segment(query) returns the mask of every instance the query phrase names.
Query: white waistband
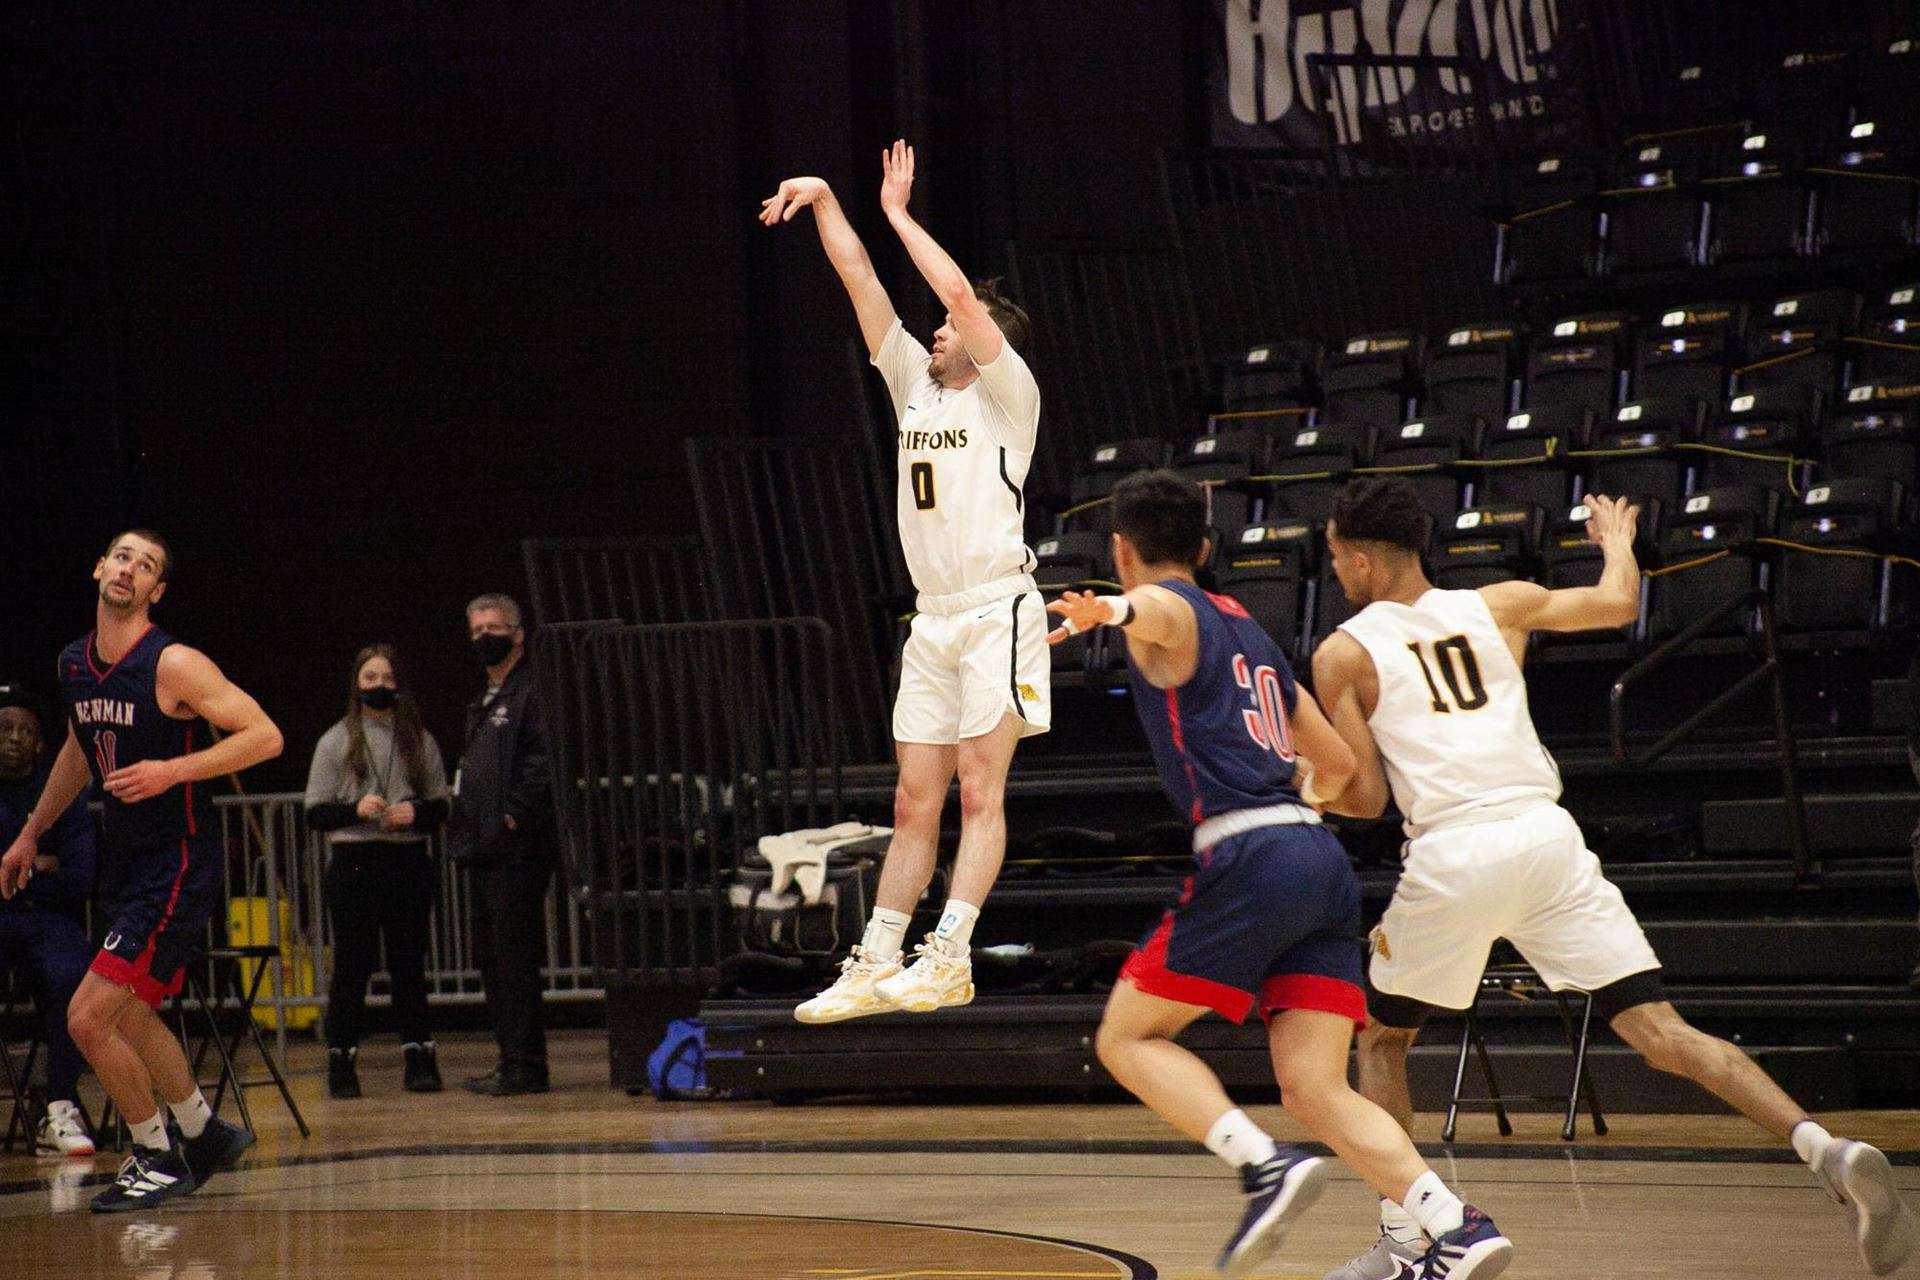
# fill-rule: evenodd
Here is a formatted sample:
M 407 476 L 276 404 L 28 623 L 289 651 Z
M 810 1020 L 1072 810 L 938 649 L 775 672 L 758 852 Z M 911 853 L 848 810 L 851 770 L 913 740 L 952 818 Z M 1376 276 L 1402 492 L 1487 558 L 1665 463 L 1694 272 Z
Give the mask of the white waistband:
M 1433 822 L 1417 826 L 1409 822 L 1402 825 L 1409 842 L 1437 832 L 1521 817 L 1542 809 L 1557 806 L 1554 798 L 1536 793 L 1490 803 L 1456 808 L 1443 814 Z
M 991 581 L 970 589 L 942 596 L 923 594 L 917 596 L 916 608 L 918 612 L 941 616 L 953 615 L 1007 598 L 1036 590 L 1035 580 L 1030 573 L 1020 573 Z
M 1196 827 L 1193 834 L 1193 849 L 1197 852 L 1210 848 L 1225 840 L 1262 827 L 1297 824 L 1319 825 L 1322 820 L 1319 813 L 1307 806 L 1287 803 L 1267 807 L 1230 811 L 1206 820 Z

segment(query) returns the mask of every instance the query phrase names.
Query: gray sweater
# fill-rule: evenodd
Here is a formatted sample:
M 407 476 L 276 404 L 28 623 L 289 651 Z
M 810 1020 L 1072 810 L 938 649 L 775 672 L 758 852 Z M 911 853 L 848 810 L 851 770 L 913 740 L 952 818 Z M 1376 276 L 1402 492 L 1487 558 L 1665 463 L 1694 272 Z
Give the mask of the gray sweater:
M 321 804 L 342 803 L 354 807 L 366 794 L 378 794 L 390 804 L 438 800 L 447 796 L 448 791 L 442 755 L 432 735 L 423 731 L 423 759 L 426 787 L 417 794 L 409 781 L 403 759 L 399 758 L 391 725 L 365 715 L 360 722 L 367 741 L 367 777 L 355 778 L 346 770 L 349 741 L 346 720 L 336 722 L 319 740 L 313 756 L 306 787 L 305 802 L 309 809 Z M 421 833 L 405 829 L 385 832 L 377 822 L 356 822 L 326 833 L 330 843 L 364 841 L 408 842 L 423 838 Z

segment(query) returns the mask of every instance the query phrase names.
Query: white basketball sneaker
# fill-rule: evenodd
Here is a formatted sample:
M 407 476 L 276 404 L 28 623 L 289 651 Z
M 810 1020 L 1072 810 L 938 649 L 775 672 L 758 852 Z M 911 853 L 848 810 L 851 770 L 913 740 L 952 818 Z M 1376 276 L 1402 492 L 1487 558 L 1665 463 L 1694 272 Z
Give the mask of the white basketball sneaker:
M 1825 1190 L 1848 1210 L 1864 1264 L 1875 1275 L 1888 1275 L 1897 1269 L 1920 1248 L 1920 1228 L 1897 1188 L 1886 1155 L 1868 1144 L 1835 1138 L 1820 1157 L 1813 1171 Z
M 50 1101 L 36 1132 L 36 1151 L 63 1156 L 92 1156 L 95 1152 L 95 1146 L 82 1121 L 76 1104 L 69 1100 Z
M 1341 1267 L 1327 1273 L 1323 1280 L 1400 1280 L 1414 1276 L 1425 1251 L 1425 1243 L 1405 1244 L 1382 1232 L 1371 1249 Z
M 889 1011 L 895 1006 L 876 991 L 878 983 L 901 972 L 900 958 L 877 959 L 856 943 L 841 966 L 841 974 L 830 987 L 794 1008 L 794 1016 L 798 1021 L 808 1024 L 825 1024 Z
M 972 981 L 970 948 L 962 946 L 950 951 L 948 944 L 931 935 L 916 946 L 914 962 L 901 971 L 878 982 L 875 987 L 876 994 L 894 1007 L 910 1012 L 927 1013 L 940 1008 L 961 1006 L 971 1002 L 975 993 Z

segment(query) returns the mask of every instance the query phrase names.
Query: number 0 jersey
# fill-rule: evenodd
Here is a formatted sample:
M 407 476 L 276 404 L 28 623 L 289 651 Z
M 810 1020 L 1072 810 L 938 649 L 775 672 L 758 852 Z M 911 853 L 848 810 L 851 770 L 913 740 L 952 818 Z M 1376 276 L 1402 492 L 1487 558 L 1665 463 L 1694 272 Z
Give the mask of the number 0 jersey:
M 980 366 L 980 378 L 959 391 L 944 388 L 931 374 L 929 353 L 897 320 L 871 359 L 888 385 L 897 423 L 898 484 L 897 515 L 903 553 L 923 611 L 946 614 L 1034 589 L 1029 573 L 1036 562 L 1024 541 L 1023 487 L 1037 436 L 1040 396 L 1029 368 L 1009 343 L 991 365 Z
M 1365 648 L 1377 671 L 1378 701 L 1369 723 L 1410 839 L 1437 827 L 1490 820 L 1556 801 L 1562 789 L 1557 765 L 1541 743 L 1531 719 L 1525 680 L 1483 597 L 1477 591 L 1429 589 L 1413 606 L 1375 601 L 1340 626 Z
M 1151 685 L 1128 659 L 1135 708 L 1145 731 L 1167 795 L 1195 825 L 1226 812 L 1300 802 L 1295 780 L 1295 756 L 1290 718 L 1299 696 L 1289 664 L 1273 640 L 1236 600 L 1206 592 L 1190 582 L 1174 579 L 1156 584 L 1186 600 L 1195 610 L 1199 650 L 1194 675 L 1183 685 L 1162 690 Z
M 157 844 L 171 844 L 214 828 L 211 793 L 204 784 L 186 783 L 142 802 L 127 804 L 103 790 L 106 775 L 139 761 L 176 758 L 208 745 L 212 739 L 203 719 L 181 720 L 163 712 L 157 700 L 157 667 L 162 652 L 175 642 L 166 632 L 151 626 L 117 662 L 108 664 L 99 657 L 92 634 L 67 646 L 59 658 L 58 672 L 67 718 L 88 761 L 103 804 L 102 829 L 107 853 L 120 853 Z

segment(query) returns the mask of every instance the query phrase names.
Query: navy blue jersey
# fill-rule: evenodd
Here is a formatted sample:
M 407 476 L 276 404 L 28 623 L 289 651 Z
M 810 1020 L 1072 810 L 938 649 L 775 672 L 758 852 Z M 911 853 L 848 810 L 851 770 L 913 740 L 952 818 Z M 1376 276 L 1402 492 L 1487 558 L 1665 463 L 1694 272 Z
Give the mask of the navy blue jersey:
M 175 641 L 158 627 L 150 627 L 118 663 L 106 664 L 95 650 L 93 634 L 66 647 L 59 660 L 58 671 L 66 715 L 99 785 L 113 771 L 140 761 L 176 758 L 209 745 L 211 736 L 203 719 L 177 719 L 162 711 L 156 698 L 157 668 L 161 652 Z M 181 839 L 214 830 L 210 791 L 204 784 L 186 783 L 141 803 L 126 804 L 101 789 L 103 808 L 102 830 L 109 853 L 141 847 L 177 844 Z
M 1199 636 L 1195 674 L 1182 686 L 1162 690 L 1152 686 L 1128 659 L 1135 706 L 1148 738 L 1166 793 L 1194 824 L 1228 811 L 1300 802 L 1295 785 L 1294 747 L 1290 719 L 1298 695 L 1291 668 L 1277 645 L 1236 600 L 1206 592 L 1190 582 L 1174 579 L 1155 584 L 1182 597 L 1193 606 Z

